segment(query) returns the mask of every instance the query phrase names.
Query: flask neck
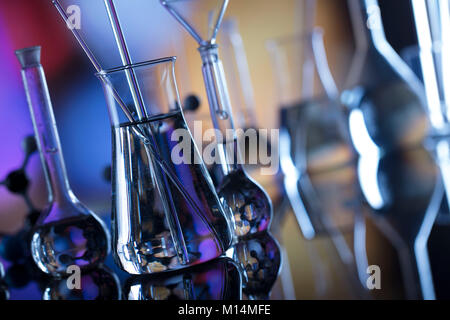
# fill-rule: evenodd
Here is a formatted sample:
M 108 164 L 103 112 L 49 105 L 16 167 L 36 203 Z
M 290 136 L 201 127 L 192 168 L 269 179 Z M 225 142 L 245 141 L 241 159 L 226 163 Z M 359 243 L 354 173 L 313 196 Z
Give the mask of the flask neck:
M 380 8 L 378 4 L 378 0 L 349 0 L 349 6 L 354 32 L 357 50 L 367 50 L 374 49 L 379 51 L 382 50 L 383 46 L 386 46 L 387 42 L 383 25 Z
M 242 169 L 237 139 L 232 113 L 230 98 L 224 71 L 223 66 L 218 54 L 218 46 L 215 44 L 208 44 L 199 48 L 203 64 L 202 68 L 207 95 L 210 108 L 211 119 L 216 130 L 216 137 L 219 148 L 218 149 L 222 170 L 225 175 L 238 170 Z
M 64 161 L 52 106 L 45 77 L 44 71 L 41 65 L 37 65 L 33 67 L 22 69 L 22 75 L 24 82 L 34 129 L 47 187 L 49 198 L 49 203 L 57 202 L 60 206 L 68 202 L 72 203 L 77 201 L 69 185 Z

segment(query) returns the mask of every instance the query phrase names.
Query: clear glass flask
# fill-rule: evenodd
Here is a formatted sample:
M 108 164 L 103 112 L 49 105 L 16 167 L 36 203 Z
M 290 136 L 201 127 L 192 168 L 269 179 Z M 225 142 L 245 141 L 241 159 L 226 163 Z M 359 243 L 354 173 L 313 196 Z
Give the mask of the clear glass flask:
M 269 232 L 264 232 L 247 239 L 241 240 L 234 246 L 233 259 L 240 264 L 244 274 L 244 280 L 243 293 L 251 300 L 268 300 L 273 286 L 278 277 L 279 272 L 281 268 L 281 251 L 279 245 Z
M 89 269 L 103 262 L 109 250 L 109 234 L 101 220 L 78 200 L 70 188 L 50 98 L 43 69 L 40 63 L 41 47 L 30 47 L 15 52 L 22 66 L 22 75 L 33 123 L 34 130 L 49 194 L 49 204 L 42 212 L 33 229 L 31 247 L 33 259 L 42 271 L 54 275 L 64 275 L 69 266 L 76 265 L 84 269 Z
M 218 45 L 216 39 L 229 2 L 228 0 L 211 1 L 207 0 L 190 0 L 186 1 L 172 0 L 159 0 L 167 10 L 186 30 L 196 41 L 199 45 L 198 50 L 202 60 L 202 71 L 210 109 L 211 118 L 216 132 L 218 160 L 223 177 L 217 188 L 218 194 L 224 206 L 231 216 L 234 223 L 234 232 L 235 238 L 246 237 L 269 229 L 273 211 L 271 200 L 264 189 L 249 176 L 244 167 L 241 153 L 233 119 L 232 110 L 224 69 L 219 56 Z M 188 15 L 195 8 L 201 8 L 205 10 L 198 10 L 196 15 Z
M 160 59 L 99 72 L 97 75 L 102 82 L 107 99 L 112 129 L 113 150 L 112 173 L 112 218 L 113 252 L 119 267 L 131 274 L 146 274 L 174 270 L 204 262 L 219 257 L 230 247 L 232 238 L 230 226 L 214 188 L 210 177 L 200 156 L 184 118 L 180 105 L 174 70 L 175 57 Z M 136 120 L 132 122 L 125 116 L 120 105 L 125 105 Z M 135 80 L 134 87 L 129 86 L 130 73 Z M 134 103 L 137 93 L 141 102 L 139 106 Z M 176 183 L 168 177 L 168 172 L 176 179 Z M 157 154 L 149 151 L 154 149 Z M 137 88 L 137 92 L 131 88 Z
M 319 233 L 325 232 L 323 218 L 327 213 L 316 210 L 305 208 L 309 198 L 309 190 L 316 188 L 307 183 L 311 175 L 332 170 L 351 164 L 355 157 L 346 123 L 344 111 L 339 101 L 339 95 L 328 65 L 323 39 L 323 33 L 320 28 L 316 28 L 311 32 L 303 35 L 268 41 L 268 49 L 271 54 L 278 92 L 280 108 L 280 162 L 282 171 L 284 175 L 284 188 L 305 238 L 310 239 Z
M 353 143 L 359 152 L 370 144 L 374 144 L 379 148 L 386 152 L 399 148 L 404 148 L 420 144 L 428 132 L 428 123 L 424 107 L 424 101 L 423 88 L 415 75 L 389 44 L 385 36 L 378 0 L 348 0 L 355 37 L 356 45 L 356 51 L 342 97 L 342 103 L 349 108 L 350 114 L 349 120 Z M 361 129 L 368 132 L 370 140 L 366 141 L 361 138 Z

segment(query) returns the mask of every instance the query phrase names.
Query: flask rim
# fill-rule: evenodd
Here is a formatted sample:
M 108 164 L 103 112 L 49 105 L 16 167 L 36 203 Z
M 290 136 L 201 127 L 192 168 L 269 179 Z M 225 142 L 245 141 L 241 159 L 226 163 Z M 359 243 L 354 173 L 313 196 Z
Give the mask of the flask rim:
M 152 66 L 161 64 L 169 62 L 175 62 L 177 58 L 176 56 L 172 56 L 168 57 L 160 58 L 137 63 L 129 64 L 122 66 L 99 71 L 99 72 L 95 73 L 95 76 L 99 78 L 103 78 L 115 73 L 122 72 L 126 70 L 135 69 L 148 66 Z

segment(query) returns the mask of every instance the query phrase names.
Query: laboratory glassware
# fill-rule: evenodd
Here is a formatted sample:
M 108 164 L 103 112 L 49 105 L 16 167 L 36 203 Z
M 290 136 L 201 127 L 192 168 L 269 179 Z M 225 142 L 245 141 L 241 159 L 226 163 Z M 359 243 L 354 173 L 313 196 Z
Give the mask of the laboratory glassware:
M 132 65 L 132 52 L 124 33 L 125 27 L 121 22 L 127 17 L 119 14 L 120 3 L 110 0 L 105 0 L 89 13 L 97 13 L 100 26 L 110 31 L 105 41 L 112 49 L 111 55 L 120 58 L 121 67 L 104 71 L 103 66 L 108 65 L 109 57 L 104 53 L 91 49 L 94 45 L 92 38 L 95 30 L 88 31 L 72 28 L 72 32 L 94 66 L 102 83 L 106 94 L 113 131 L 113 210 L 113 234 L 114 255 L 118 264 L 126 271 L 133 274 L 152 273 L 175 269 L 206 261 L 218 256 L 229 247 L 231 235 L 223 210 L 211 185 L 209 176 L 206 172 L 187 128 L 181 110 L 172 66 L 173 58 Z M 175 129 L 182 129 L 189 133 L 186 141 L 193 157 L 197 162 L 190 167 L 183 164 L 175 165 L 167 152 L 175 146 L 168 135 Z M 65 21 L 70 24 L 70 18 L 65 10 L 68 1 L 56 0 L 53 3 Z M 139 82 L 145 82 L 147 97 L 143 95 Z M 160 129 L 153 130 L 157 122 L 161 124 Z M 163 77 L 159 86 L 157 76 Z M 86 1 L 77 1 L 77 3 L 87 5 Z M 171 124 L 180 127 L 170 129 Z M 131 201 L 127 207 L 125 198 Z M 123 167 L 128 160 L 129 167 Z M 200 248 L 196 248 L 200 243 L 204 244 Z M 147 95 L 155 93 L 154 98 Z M 173 171 L 180 168 L 183 172 Z M 138 70 L 142 76 L 137 77 Z
M 273 286 L 278 276 L 281 266 L 281 251 L 279 245 L 270 233 L 266 232 L 255 235 L 252 237 L 240 240 L 233 248 L 233 259 L 240 264 L 244 278 L 243 292 L 250 300 L 268 300 Z
M 221 44 L 220 51 L 224 67 L 227 70 L 228 78 L 233 81 L 227 81 L 227 84 L 230 89 L 230 97 L 237 121 L 236 125 L 240 128 L 246 129 L 257 128 L 257 124 L 254 93 L 248 61 L 242 37 L 239 31 L 238 20 L 235 18 L 228 18 L 223 20 L 221 33 L 219 39 Z
M 43 294 L 42 300 L 121 300 L 121 286 L 117 275 L 105 267 L 100 267 L 81 274 L 79 279 L 74 278 L 68 279 L 49 279 Z
M 424 85 L 426 96 L 427 113 L 432 127 L 431 132 L 430 146 L 440 170 L 445 190 L 445 201 L 448 208 L 450 203 L 450 144 L 449 140 L 450 128 L 450 65 L 448 59 L 450 55 L 450 6 L 448 1 L 418 1 L 412 0 L 413 14 L 417 31 L 418 45 L 411 55 L 410 61 L 416 65 Z M 449 211 L 444 208 L 438 221 L 448 221 Z
M 211 117 L 216 130 L 217 146 L 216 150 L 219 156 L 223 177 L 217 189 L 220 199 L 234 221 L 236 238 L 246 236 L 267 230 L 269 228 L 272 215 L 272 205 L 271 200 L 263 188 L 250 178 L 243 166 L 234 125 L 229 94 L 221 60 L 219 59 L 218 46 L 216 38 L 229 1 L 225 0 L 212 1 L 198 0 L 181 1 L 177 0 L 159 0 L 168 11 L 186 30 L 199 44 L 199 50 L 203 63 L 202 69 L 210 108 Z M 190 10 L 197 5 L 206 7 L 206 13 L 200 10 L 190 16 Z M 197 24 L 201 20 L 202 25 Z
M 262 164 L 258 156 L 261 145 L 264 145 L 266 151 L 271 153 L 271 145 L 267 138 L 259 134 L 259 128 L 256 113 L 256 105 L 253 86 L 249 67 L 249 63 L 241 34 L 239 30 L 238 21 L 236 18 L 226 18 L 222 24 L 222 30 L 219 41 L 221 43 L 220 50 L 224 68 L 227 72 L 227 84 L 230 89 L 230 100 L 234 110 L 234 118 L 237 119 L 237 127 L 247 132 L 251 130 L 255 131 L 255 138 L 252 142 L 250 139 L 240 139 L 241 145 L 238 147 L 242 148 L 241 154 L 245 154 L 244 165 L 246 170 L 251 171 L 258 169 Z M 253 144 L 257 144 L 256 148 L 249 148 Z
M 449 91 L 450 83 L 450 65 L 448 61 L 448 56 L 450 56 L 450 31 L 448 30 L 450 25 L 450 6 L 448 1 L 416 1 L 411 1 L 417 33 L 418 43 L 417 51 L 413 52 L 411 62 L 418 62 L 419 69 L 425 90 L 426 104 L 429 118 L 432 128 L 430 133 L 436 138 L 450 135 L 450 95 Z
M 444 58 L 444 43 L 438 39 L 431 44 L 431 31 L 423 27 L 420 21 L 417 28 L 421 31 L 422 43 L 425 39 L 424 33 L 428 32 L 428 43 L 421 46 L 410 47 L 404 52 L 405 60 L 413 69 L 424 84 L 427 98 L 427 109 L 432 129 L 430 137 L 426 142 L 426 146 L 433 155 L 440 172 L 445 191 L 445 195 L 443 201 L 443 206 L 437 222 L 443 224 L 448 224 L 449 219 L 450 189 L 450 152 L 449 129 L 447 113 L 448 105 L 446 94 L 446 75 L 449 70 L 445 70 L 446 62 Z M 425 9 L 416 3 L 415 11 L 421 11 Z M 424 19 L 420 14 L 416 19 Z
M 422 147 L 409 149 L 376 156 L 372 153 L 362 154 L 359 160 L 358 169 L 359 182 L 366 200 L 372 209 L 371 219 L 380 230 L 392 244 L 397 251 L 401 267 L 406 296 L 409 299 L 435 299 L 435 294 L 432 273 L 428 253 L 427 243 L 433 226 L 440 209 L 444 193 L 443 184 L 436 165 L 431 154 Z
M 271 54 L 277 85 L 280 108 L 280 162 L 284 177 L 284 188 L 295 214 L 300 227 L 305 238 L 310 239 L 326 230 L 323 224 L 324 213 L 306 208 L 305 204 L 309 187 L 304 185 L 309 181 L 308 174 L 319 173 L 351 164 L 355 156 L 351 143 L 343 109 L 339 101 L 339 94 L 329 69 L 323 41 L 323 31 L 319 28 L 314 28 L 312 32 L 301 36 L 287 37 L 269 41 L 267 45 L 268 49 Z M 312 59 L 313 67 L 309 66 Z
M 109 250 L 109 234 L 101 220 L 78 200 L 70 188 L 50 98 L 43 69 L 40 63 L 41 47 L 32 47 L 15 51 L 22 68 L 22 76 L 32 119 L 37 143 L 49 195 L 49 202 L 47 208 L 43 210 L 34 227 L 31 238 L 31 249 L 33 258 L 38 267 L 44 272 L 57 276 L 66 274 L 67 268 L 72 265 L 76 265 L 83 269 L 91 268 L 103 262 Z
M 131 50 L 125 35 L 122 23 L 127 16 L 119 15 L 119 10 L 117 4 L 114 0 L 105 0 L 102 2 L 95 2 L 84 0 L 52 0 L 53 3 L 80 45 L 97 71 L 98 72 L 109 68 L 105 67 L 117 62 L 122 66 L 132 64 L 133 60 Z M 119 104 L 123 112 L 129 121 L 133 122 L 137 116 L 140 121 L 145 120 L 144 107 L 139 94 L 139 88 L 136 87 L 136 80 L 133 72 L 127 72 L 128 84 L 133 96 L 133 103 L 138 107 L 133 111 L 138 112 L 133 115 L 125 104 Z M 156 164 L 163 170 L 169 179 L 173 182 L 188 201 L 194 203 L 188 192 L 184 188 L 183 184 L 179 181 L 174 173 L 170 172 L 169 165 L 163 161 L 158 153 L 151 144 L 147 144 L 146 149 L 155 160 Z M 68 12 L 76 12 L 78 10 L 89 17 L 84 20 L 93 23 L 95 27 L 85 28 L 77 28 Z M 113 91 L 113 95 L 116 101 L 120 102 L 121 98 Z M 102 44 L 99 49 L 98 42 L 98 37 L 101 33 L 102 40 Z M 150 138 L 145 136 L 142 132 L 136 132 L 144 140 Z M 145 5 L 153 5 L 149 2 L 145 2 Z
M 366 146 L 374 144 L 384 152 L 388 152 L 400 148 L 406 148 L 420 144 L 428 132 L 428 121 L 425 113 L 423 87 L 415 75 L 389 44 L 385 36 L 378 0 L 348 0 L 355 37 L 356 45 L 356 51 L 354 58 L 341 99 L 343 103 L 349 110 L 349 123 L 353 144 L 360 154 Z M 361 140 L 361 129 L 369 133 L 369 141 Z
M 235 262 L 228 258 L 219 258 L 211 262 L 190 268 L 177 271 L 156 277 L 146 276 L 138 276 L 132 277 L 125 283 L 124 294 L 127 300 L 241 300 L 242 296 L 242 277 L 239 268 Z
M 112 164 L 112 192 L 113 196 L 112 215 L 113 253 L 119 266 L 129 274 L 141 274 L 161 272 L 183 268 L 214 259 L 223 254 L 231 246 L 232 236 L 231 229 L 209 175 L 200 156 L 184 118 L 181 108 L 175 76 L 175 57 L 170 57 L 102 71 L 97 74 L 103 85 L 107 101 L 112 130 L 113 159 Z M 161 166 L 157 164 L 153 153 L 149 152 L 150 147 L 157 152 L 159 161 L 165 163 L 169 172 L 182 184 L 184 192 L 171 180 Z M 139 105 L 134 104 L 134 91 L 128 84 L 130 74 L 133 74 L 135 85 L 141 101 Z M 136 120 L 131 121 L 121 111 L 124 104 Z M 185 192 L 189 193 L 189 198 L 185 198 Z M 140 111 L 145 117 L 139 116 Z

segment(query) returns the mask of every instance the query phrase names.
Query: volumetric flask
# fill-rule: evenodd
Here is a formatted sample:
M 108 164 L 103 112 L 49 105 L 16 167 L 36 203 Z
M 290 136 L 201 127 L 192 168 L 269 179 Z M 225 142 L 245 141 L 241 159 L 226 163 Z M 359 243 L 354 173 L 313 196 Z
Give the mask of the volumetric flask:
M 109 234 L 101 220 L 78 200 L 71 190 L 67 175 L 60 142 L 44 72 L 43 68 L 40 63 L 41 47 L 32 47 L 15 51 L 22 68 L 22 76 L 41 160 L 49 196 L 49 203 L 39 217 L 33 229 L 31 247 L 33 259 L 39 268 L 44 272 L 57 276 L 67 274 L 68 268 L 73 265 L 86 269 L 90 269 L 102 263 L 109 250 Z
M 174 71 L 174 65 L 176 58 L 172 57 L 122 67 L 98 73 L 106 94 L 112 127 L 113 150 L 112 173 L 112 219 L 113 251 L 117 262 L 122 269 L 131 274 L 146 274 L 178 269 L 211 260 L 223 254 L 231 244 L 232 235 L 230 227 L 211 180 L 190 133 L 180 106 Z M 135 120 L 130 121 L 129 114 L 126 118 L 122 112 L 125 105 Z M 134 86 L 129 85 L 131 78 Z

